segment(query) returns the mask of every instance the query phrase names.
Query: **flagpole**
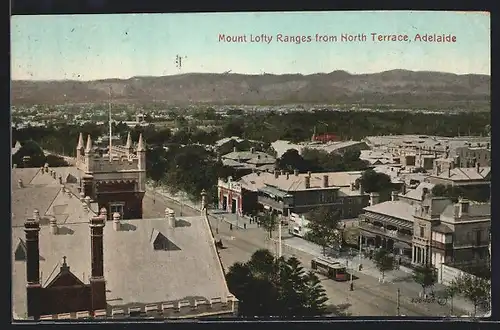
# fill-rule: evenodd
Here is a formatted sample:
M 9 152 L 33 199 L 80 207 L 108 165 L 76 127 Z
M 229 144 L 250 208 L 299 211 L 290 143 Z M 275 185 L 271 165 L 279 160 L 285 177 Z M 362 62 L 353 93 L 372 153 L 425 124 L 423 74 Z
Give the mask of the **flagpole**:
M 108 104 L 109 118 L 109 153 L 108 151 L 109 156 L 109 160 L 111 163 L 112 159 L 112 124 L 111 105 L 111 96 L 112 98 L 111 89 L 111 85 L 109 88 L 109 100 Z

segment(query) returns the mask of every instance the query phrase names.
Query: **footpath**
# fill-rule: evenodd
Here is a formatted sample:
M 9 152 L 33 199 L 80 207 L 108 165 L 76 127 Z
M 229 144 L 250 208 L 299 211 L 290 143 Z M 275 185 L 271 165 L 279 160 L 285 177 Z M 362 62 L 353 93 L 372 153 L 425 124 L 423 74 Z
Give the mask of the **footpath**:
M 331 256 L 325 257 L 333 261 L 346 265 L 346 268 L 354 274 L 363 274 L 381 280 L 381 275 L 373 261 L 357 254 L 359 253 L 353 251 L 352 255 Z M 314 243 L 310 242 L 298 237 L 290 236 L 283 228 L 282 237 L 282 247 L 283 251 L 290 251 L 297 250 L 315 257 L 320 257 L 325 258 L 322 247 Z M 398 269 L 386 273 L 383 282 L 397 285 L 415 293 L 416 297 L 422 290 L 421 286 L 414 282 L 412 278 L 412 270 L 401 265 Z M 251 222 L 250 218 L 230 213 L 215 209 L 209 209 L 207 213 L 218 221 L 223 221 L 234 226 L 235 229 L 251 229 L 259 227 L 255 222 Z M 201 210 L 201 203 L 195 203 L 181 194 L 171 194 L 162 187 L 155 188 L 148 184 L 146 188 L 178 204 L 197 210 Z M 453 298 L 453 305 L 458 309 L 471 312 L 475 309 L 470 302 L 462 297 L 457 296 Z M 436 284 L 433 292 L 439 293 L 446 291 L 446 286 L 440 284 Z M 275 238 L 271 240 L 276 244 L 278 243 Z M 362 265 L 361 272 L 358 268 Z

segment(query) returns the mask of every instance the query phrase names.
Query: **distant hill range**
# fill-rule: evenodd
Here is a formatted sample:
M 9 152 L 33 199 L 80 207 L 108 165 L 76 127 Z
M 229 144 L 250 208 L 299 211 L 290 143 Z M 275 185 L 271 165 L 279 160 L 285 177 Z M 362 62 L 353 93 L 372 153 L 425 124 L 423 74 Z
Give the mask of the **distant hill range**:
M 113 102 L 138 104 L 156 102 L 167 102 L 173 104 L 202 103 L 225 104 L 279 104 L 302 103 L 337 104 L 375 104 L 418 105 L 433 104 L 437 106 L 459 104 L 464 105 L 477 103 L 486 105 L 490 99 L 490 76 L 473 74 L 459 75 L 449 73 L 399 70 L 393 70 L 384 72 L 371 74 L 351 74 L 345 71 L 337 71 L 308 75 L 294 74 L 274 75 L 270 74 L 256 75 L 195 73 L 156 77 L 139 76 L 128 79 L 112 79 L 89 81 L 12 81 L 12 101 L 13 105 L 28 104 L 100 103 L 108 101 L 109 85 L 113 91 Z

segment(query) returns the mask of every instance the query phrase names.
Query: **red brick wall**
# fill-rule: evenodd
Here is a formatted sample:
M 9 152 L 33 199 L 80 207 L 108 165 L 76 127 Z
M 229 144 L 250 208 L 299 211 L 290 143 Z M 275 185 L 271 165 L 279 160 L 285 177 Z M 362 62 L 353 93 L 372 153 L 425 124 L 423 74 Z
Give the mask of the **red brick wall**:
M 90 286 L 86 285 L 86 286 L 56 287 L 42 289 L 41 305 L 40 307 L 41 315 L 46 315 L 90 310 L 91 306 L 91 295 Z

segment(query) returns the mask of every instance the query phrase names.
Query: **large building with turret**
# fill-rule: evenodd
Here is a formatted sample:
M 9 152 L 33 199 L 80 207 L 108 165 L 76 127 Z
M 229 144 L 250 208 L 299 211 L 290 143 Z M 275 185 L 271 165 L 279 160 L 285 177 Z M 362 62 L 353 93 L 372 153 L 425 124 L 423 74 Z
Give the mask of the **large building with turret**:
M 142 201 L 145 193 L 146 171 L 146 147 L 141 133 L 139 140 L 134 147 L 129 133 L 126 146 L 111 146 L 111 151 L 106 155 L 101 155 L 93 145 L 91 135 L 88 136 L 85 145 L 82 134 L 80 134 L 76 154 L 76 167 L 81 173 L 81 192 L 97 203 L 98 207 L 107 209 L 109 215 L 117 212 L 121 214 L 124 219 L 132 219 L 143 218 Z
M 88 135 L 86 142 L 81 134 L 77 146 L 77 155 L 74 166 L 51 168 L 47 165 L 41 168 L 12 168 L 12 307 L 14 320 L 30 319 L 35 320 L 149 318 L 190 318 L 222 316 L 235 316 L 239 301 L 229 292 L 205 208 L 198 216 L 180 217 L 161 200 L 155 198 L 145 188 L 146 148 L 142 135 L 134 145 L 129 135 L 125 146 L 110 146 L 108 153 L 103 155 Z

